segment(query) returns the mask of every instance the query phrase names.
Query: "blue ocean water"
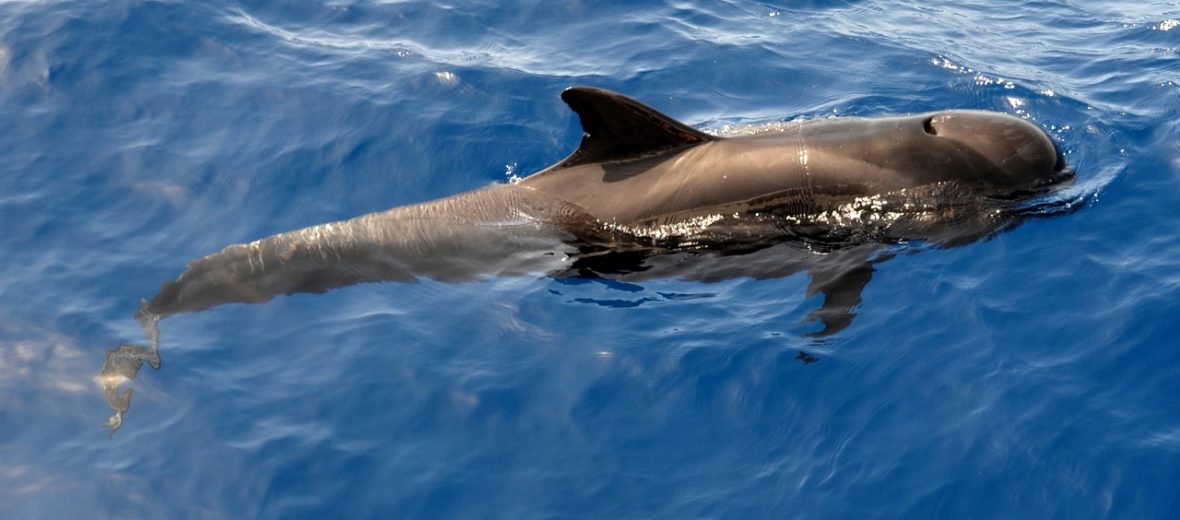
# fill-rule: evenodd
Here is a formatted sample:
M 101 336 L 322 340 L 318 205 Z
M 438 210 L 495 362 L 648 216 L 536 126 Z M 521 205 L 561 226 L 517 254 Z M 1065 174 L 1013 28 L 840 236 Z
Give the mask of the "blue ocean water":
M 0 10 L 0 518 L 266 518 L 317 517 L 480 518 L 768 517 L 1175 518 L 1180 509 L 1180 217 L 1180 8 L 1173 2 L 995 2 L 943 7 L 922 2 L 422 2 L 416 1 L 212 2 L 2 2 Z M 110 412 L 96 378 L 107 349 L 144 340 L 132 313 L 187 262 L 233 243 L 503 182 L 556 162 L 576 145 L 581 129 L 557 94 L 576 83 L 616 89 L 705 130 L 794 119 L 974 108 L 1014 113 L 1047 128 L 1078 175 L 1062 195 L 1077 207 L 960 247 L 916 249 L 878 264 L 851 325 L 831 338 L 811 338 L 805 318 L 824 298 L 806 295 L 807 275 L 710 283 L 657 279 L 624 286 L 507 276 L 471 283 L 372 284 L 178 316 L 161 322 L 161 366 L 125 383 L 134 393 L 125 423 L 110 439 L 103 425 Z

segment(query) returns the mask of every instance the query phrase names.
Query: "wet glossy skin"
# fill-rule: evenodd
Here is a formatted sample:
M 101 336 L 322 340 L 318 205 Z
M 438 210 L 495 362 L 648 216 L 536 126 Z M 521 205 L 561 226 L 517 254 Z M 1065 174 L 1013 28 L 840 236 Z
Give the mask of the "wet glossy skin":
M 633 161 L 585 164 L 542 171 L 519 184 L 581 208 L 601 221 L 628 224 L 648 220 L 665 221 L 683 213 L 695 213 L 781 192 L 790 192 L 795 197 L 874 194 L 946 181 L 978 184 L 981 191 L 999 193 L 1027 188 L 1058 177 L 1063 167 L 1055 145 L 1043 131 L 1031 123 L 1009 115 L 978 111 L 948 111 L 901 117 L 832 119 L 801 122 L 779 132 L 715 140 Z

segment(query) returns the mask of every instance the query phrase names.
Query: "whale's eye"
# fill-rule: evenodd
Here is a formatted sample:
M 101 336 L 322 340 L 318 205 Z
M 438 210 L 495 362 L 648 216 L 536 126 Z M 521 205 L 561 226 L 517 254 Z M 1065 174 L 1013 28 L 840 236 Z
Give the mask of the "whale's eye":
M 937 135 L 937 132 L 933 125 L 933 116 L 924 119 L 923 124 L 923 128 L 926 133 L 930 135 Z

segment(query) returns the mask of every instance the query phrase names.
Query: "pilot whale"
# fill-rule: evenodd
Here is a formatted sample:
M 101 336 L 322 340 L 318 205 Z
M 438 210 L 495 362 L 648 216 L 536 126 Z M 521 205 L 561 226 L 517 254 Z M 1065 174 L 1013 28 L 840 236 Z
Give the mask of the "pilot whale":
M 323 291 L 359 283 L 427 278 L 451 282 L 529 273 L 624 280 L 669 277 L 708 281 L 737 277 L 769 278 L 807 271 L 811 278 L 808 294 L 824 294 L 824 303 L 810 315 L 824 326 L 815 335 L 829 335 L 846 327 L 877 262 L 894 254 L 888 245 L 915 240 L 950 246 L 985 237 L 1020 220 L 1021 203 L 1072 176 L 1054 142 L 1040 127 L 1015 116 L 984 111 L 952 110 L 906 116 L 819 119 L 782 123 L 743 135 L 722 137 L 699 131 L 627 96 L 598 88 L 571 87 L 560 97 L 578 116 L 583 132 L 579 146 L 560 162 L 513 183 L 498 184 L 444 198 L 279 234 L 225 249 L 196 260 L 141 305 L 136 315 L 152 343 L 151 350 L 127 344 L 107 355 L 111 374 L 133 374 L 144 360 L 158 367 L 156 322 L 163 317 L 229 303 L 261 303 L 283 294 Z M 130 394 L 118 396 L 116 384 L 107 387 L 108 400 L 116 412 L 111 429 L 117 428 Z
M 1026 120 L 997 112 L 955 110 L 899 117 L 824 119 L 798 122 L 748 136 L 719 137 L 696 130 L 626 96 L 598 88 L 571 87 L 560 96 L 579 117 L 584 134 L 576 150 L 560 162 L 514 183 L 495 185 L 449 197 L 280 234 L 226 249 L 196 260 L 141 307 L 139 314 L 158 318 L 227 303 L 258 303 L 286 294 L 323 291 L 362 282 L 411 280 L 422 277 L 454 282 L 489 275 L 566 271 L 571 267 L 601 266 L 593 271 L 644 271 L 612 267 L 600 257 L 649 257 L 683 251 L 743 251 L 785 241 L 808 245 L 921 239 L 950 243 L 999 227 L 993 222 L 963 226 L 969 204 L 982 219 L 995 203 L 1034 193 L 1068 175 L 1060 152 L 1046 133 Z

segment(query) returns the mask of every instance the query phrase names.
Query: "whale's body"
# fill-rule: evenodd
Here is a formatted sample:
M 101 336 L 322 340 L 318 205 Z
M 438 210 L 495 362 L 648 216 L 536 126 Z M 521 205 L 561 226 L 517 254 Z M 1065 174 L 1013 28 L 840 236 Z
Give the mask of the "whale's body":
M 580 147 L 562 161 L 515 183 L 496 185 L 440 199 L 284 233 L 245 244 L 237 244 L 189 263 L 184 271 L 141 305 L 137 315 L 152 346 L 123 345 L 108 352 L 100 377 L 108 403 L 115 412 L 107 424 L 118 430 L 132 391 L 119 392 L 120 382 L 133 377 L 144 362 L 159 368 L 157 320 L 174 314 L 197 311 L 226 303 L 258 303 L 287 293 L 318 292 L 363 282 L 408 281 L 423 277 L 463 282 L 486 276 L 533 273 L 628 280 L 663 277 L 711 281 L 737 277 L 769 278 L 807 271 L 811 278 L 807 295 L 824 294 L 824 304 L 810 314 L 824 325 L 815 335 L 829 335 L 847 327 L 877 262 L 893 254 L 885 245 L 913 239 L 949 246 L 984 237 L 1020 220 L 1020 202 L 1070 175 L 1054 144 L 1041 129 L 1021 119 L 998 113 L 958 110 L 902 117 L 840 118 L 788 123 L 751 135 L 724 138 L 702 133 L 629 98 L 599 89 L 576 87 L 563 91 L 562 98 L 579 116 L 584 132 Z
M 578 149 L 562 161 L 516 183 L 497 185 L 436 200 L 281 234 L 228 248 L 195 261 L 140 309 L 140 317 L 157 318 L 233 302 L 262 302 L 282 294 L 321 291 L 362 282 L 411 280 L 422 276 L 447 281 L 471 280 L 480 276 L 542 272 L 626 277 L 671 276 L 708 280 L 734 276 L 766 277 L 807 270 L 813 274 L 813 290 L 826 293 L 829 306 L 847 314 L 871 272 L 870 255 L 860 246 L 915 238 L 950 243 L 978 238 L 1004 225 L 1000 204 L 1061 179 L 1065 167 L 1053 142 L 1036 126 L 1015 116 L 979 111 L 951 111 L 903 117 L 839 118 L 783 124 L 773 131 L 726 139 L 702 133 L 629 98 L 604 90 L 575 86 L 561 96 L 579 116 L 585 133 Z M 849 316 L 825 321 L 828 334 L 847 324 Z M 696 266 L 682 259 L 716 253 Z M 770 248 L 789 252 L 750 254 Z

